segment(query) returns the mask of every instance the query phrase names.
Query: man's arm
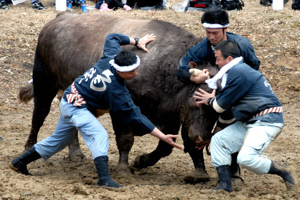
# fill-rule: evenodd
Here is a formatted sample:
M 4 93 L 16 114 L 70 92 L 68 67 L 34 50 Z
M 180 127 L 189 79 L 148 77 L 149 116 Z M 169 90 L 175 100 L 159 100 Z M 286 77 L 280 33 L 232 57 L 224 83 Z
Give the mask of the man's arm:
M 151 133 L 150 134 L 167 143 L 176 148 L 180 150 L 183 150 L 183 147 L 179 145 L 175 142 L 173 141 L 175 140 L 172 140 L 177 138 L 177 135 L 167 135 L 162 132 L 157 128 L 155 127 Z
M 156 35 L 152 34 L 148 34 L 144 36 L 141 38 L 135 38 L 127 36 L 123 34 L 115 33 L 110 33 L 106 38 L 104 48 L 104 57 L 113 57 L 117 54 L 122 50 L 121 47 L 123 45 L 127 45 L 129 44 L 134 45 L 143 50 L 146 52 L 150 51 L 146 48 L 146 44 L 156 39 Z
M 141 38 L 135 38 L 129 37 L 130 39 L 130 44 L 134 45 L 143 50 L 146 52 L 150 51 L 146 48 L 146 44 L 147 44 L 156 39 L 156 35 L 152 34 L 148 34 L 143 37 Z
M 256 70 L 259 70 L 260 65 L 260 61 L 257 57 L 255 53 L 254 47 L 252 45 L 249 39 L 244 37 L 239 37 L 241 38 L 234 42 L 239 46 L 243 59 L 244 57 L 244 62 L 247 64 L 252 68 Z
M 188 58 L 187 59 L 187 55 L 183 57 L 180 60 L 180 62 L 177 69 L 177 76 L 179 79 L 181 81 L 185 83 L 189 83 L 190 81 L 191 74 L 189 73 L 189 69 L 188 64 L 184 64 L 188 61 L 185 60 L 192 60 Z
M 145 116 L 141 113 L 140 108 L 135 105 L 130 96 L 126 91 L 125 93 L 117 95 L 112 98 L 114 102 L 112 103 L 115 105 L 114 110 L 111 110 L 111 115 L 116 117 L 121 120 L 127 124 L 130 124 L 136 130 L 138 130 L 139 135 L 143 135 L 148 133 L 169 144 L 176 148 L 177 148 L 181 150 L 183 149 L 180 145 L 176 144 L 173 139 L 174 139 L 178 136 L 176 135 L 166 135 L 162 132 Z
M 260 65 L 260 61 L 256 56 L 254 50 L 254 48 L 252 46 L 251 44 L 251 46 L 252 48 L 250 48 L 246 50 L 247 52 L 248 53 L 244 53 L 248 56 L 243 58 L 246 59 L 243 61 L 251 67 L 256 70 L 259 70 Z M 242 54 L 243 56 L 243 51 Z
M 193 61 L 197 63 L 198 62 L 203 61 L 207 56 L 207 50 L 206 48 L 207 38 L 190 49 L 188 51 L 185 56 L 182 57 L 177 68 L 177 76 L 182 82 L 187 83 L 193 82 L 198 84 L 200 83 L 204 83 L 205 80 L 209 78 L 209 72 L 205 70 L 201 73 L 200 73 L 196 76 L 192 76 L 189 72 L 190 67 L 189 66 L 189 62 Z
M 196 106 L 200 106 L 200 104 L 211 105 L 215 111 L 219 113 L 223 113 L 225 111 L 229 109 L 234 105 L 245 95 L 255 82 L 256 80 L 252 74 L 258 72 L 245 65 L 244 63 L 234 66 L 236 67 L 231 68 L 227 78 L 226 84 L 224 88 L 220 90 L 217 96 L 215 94 L 215 89 L 211 94 L 207 92 L 200 88 L 195 92 L 193 97 L 196 103 Z

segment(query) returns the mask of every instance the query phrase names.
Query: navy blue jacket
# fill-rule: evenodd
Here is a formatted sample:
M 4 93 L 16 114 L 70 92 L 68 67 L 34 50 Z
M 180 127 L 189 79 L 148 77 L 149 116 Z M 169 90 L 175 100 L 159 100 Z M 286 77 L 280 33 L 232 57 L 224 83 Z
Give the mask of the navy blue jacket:
M 135 105 L 125 84 L 125 80 L 120 77 L 116 72 L 116 71 L 109 63 L 121 50 L 121 45 L 125 45 L 130 43 L 129 37 L 122 34 L 108 34 L 104 47 L 104 56 L 93 66 L 82 75 L 74 80 L 74 84 L 76 89 L 83 99 L 77 102 L 73 101 L 72 103 L 78 107 L 81 108 L 85 107 L 92 111 L 97 109 L 104 110 L 109 110 L 127 123 L 139 130 L 139 134 L 142 135 L 152 132 L 155 127 L 149 119 L 142 114 L 138 106 Z M 75 94 L 70 85 L 65 91 L 63 98 L 68 101 L 67 94 Z
M 275 123 L 284 123 L 283 117 L 283 113 L 271 113 L 260 116 L 253 118 L 253 116 L 262 111 L 269 108 L 281 106 L 281 104 L 279 100 L 274 93 L 270 85 L 263 75 L 263 74 L 258 71 L 253 69 L 248 65 L 244 63 L 239 63 L 231 68 L 228 73 L 226 84 L 224 88 L 220 90 L 220 91 L 216 97 L 215 102 L 213 102 L 213 107 L 221 108 L 223 110 L 232 110 L 233 115 L 237 121 L 249 122 L 250 123 L 255 121 L 260 120 L 264 122 Z
M 181 58 L 177 71 L 177 75 L 180 80 L 184 82 L 189 82 L 190 80 L 189 68 L 188 64 L 190 61 L 199 62 L 204 62 L 204 61 L 208 62 L 212 65 L 215 65 L 216 61 L 214 51 L 211 44 L 208 39 L 209 38 L 206 38 L 200 42 L 189 50 L 186 55 Z M 233 33 L 227 32 L 227 40 L 229 40 L 235 42 L 238 46 L 241 52 L 241 56 L 244 58 L 244 62 L 246 63 L 254 69 L 258 70 L 260 65 L 260 60 L 256 57 L 254 49 L 249 40 L 249 39 L 246 38 Z

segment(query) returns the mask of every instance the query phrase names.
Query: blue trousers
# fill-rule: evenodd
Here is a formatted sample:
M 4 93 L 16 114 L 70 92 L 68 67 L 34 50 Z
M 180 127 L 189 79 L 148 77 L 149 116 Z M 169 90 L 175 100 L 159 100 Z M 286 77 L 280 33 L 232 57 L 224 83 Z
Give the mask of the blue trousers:
M 107 132 L 100 122 L 88 109 L 75 107 L 73 104 L 70 104 L 62 98 L 60 105 L 60 109 L 61 115 L 58 122 L 55 130 L 53 134 L 47 138 L 35 144 L 34 146 L 37 152 L 46 160 L 56 153 L 65 148 L 70 142 L 78 130 L 79 130 L 84 140 L 92 154 L 93 159 L 100 156 L 107 156 L 109 147 L 109 138 Z
M 281 123 L 270 123 L 262 122 L 258 121 L 253 124 L 249 124 L 238 121 L 222 130 L 218 132 L 212 137 L 211 144 L 211 152 L 212 164 L 216 167 L 224 165 L 231 165 L 231 154 L 238 152 L 238 156 L 237 160 L 238 164 L 258 174 L 263 174 L 268 173 L 271 165 L 271 160 L 267 157 L 262 154 L 274 139 L 280 134 L 283 124 Z

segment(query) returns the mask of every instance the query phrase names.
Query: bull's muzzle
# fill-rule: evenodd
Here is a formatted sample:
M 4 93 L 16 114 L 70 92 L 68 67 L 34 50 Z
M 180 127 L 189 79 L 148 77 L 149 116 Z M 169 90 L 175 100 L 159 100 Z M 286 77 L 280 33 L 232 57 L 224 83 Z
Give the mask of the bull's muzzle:
M 210 140 L 204 140 L 201 136 L 197 136 L 199 137 L 194 138 L 195 145 L 197 149 L 202 149 L 210 143 Z

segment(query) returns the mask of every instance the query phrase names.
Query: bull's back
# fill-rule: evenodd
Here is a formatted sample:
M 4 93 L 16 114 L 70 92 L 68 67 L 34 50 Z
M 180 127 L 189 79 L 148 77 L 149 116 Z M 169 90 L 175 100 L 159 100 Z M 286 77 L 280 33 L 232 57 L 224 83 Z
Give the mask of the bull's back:
M 148 45 L 150 52 L 146 53 L 133 46 L 124 46 L 124 48 L 131 50 L 138 54 L 141 58 L 142 62 L 140 68 L 139 74 L 136 81 L 145 77 L 151 77 L 160 75 L 159 73 L 169 76 L 168 74 L 175 75 L 177 65 L 181 56 L 183 56 L 186 52 L 198 39 L 192 34 L 185 30 L 170 23 L 157 20 L 132 19 L 105 13 L 90 15 L 75 15 L 69 12 L 65 12 L 60 14 L 53 20 L 48 23 L 42 30 L 40 34 L 37 49 L 37 55 L 46 68 L 47 71 L 53 74 L 57 77 L 57 81 L 62 89 L 65 89 L 74 79 L 85 71 L 91 66 L 96 63 L 103 54 L 103 48 L 106 36 L 110 33 L 122 33 L 132 37 L 141 37 L 148 33 L 153 33 L 157 35 L 157 39 Z M 160 80 L 156 79 L 160 85 Z

